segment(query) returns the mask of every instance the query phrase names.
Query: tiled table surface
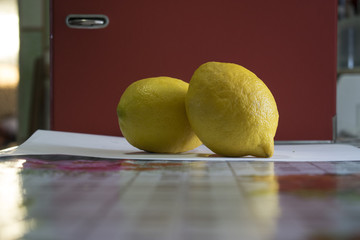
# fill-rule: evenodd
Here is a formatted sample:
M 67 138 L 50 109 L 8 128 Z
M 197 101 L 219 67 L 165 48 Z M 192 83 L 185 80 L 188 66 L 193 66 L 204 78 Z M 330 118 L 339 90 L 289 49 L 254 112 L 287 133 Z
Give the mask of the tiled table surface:
M 264 239 L 285 240 L 300 239 L 360 239 L 360 162 L 302 162 L 201 162 L 146 161 L 93 159 L 67 156 L 27 156 L 14 158 L 0 158 L 0 239 L 59 240 L 84 239 L 95 240 L 102 239 L 171 240 L 192 239 L 201 240 Z

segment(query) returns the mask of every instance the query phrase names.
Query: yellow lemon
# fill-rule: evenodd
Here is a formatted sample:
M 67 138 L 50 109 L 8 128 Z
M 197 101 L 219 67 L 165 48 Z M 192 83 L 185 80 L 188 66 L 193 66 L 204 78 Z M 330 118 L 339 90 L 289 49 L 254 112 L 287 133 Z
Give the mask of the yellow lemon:
M 151 152 L 164 153 L 175 153 L 187 151 L 197 147 L 202 144 L 191 128 L 186 114 L 185 105 L 185 98 L 189 84 L 181 80 L 168 77 L 155 77 L 140 80 L 133 83 L 126 89 L 120 99 L 117 109 L 118 120 L 121 131 L 123 135 L 131 145 L 143 150 Z
M 190 81 L 188 92 L 186 98 L 186 109 L 190 123 L 194 131 L 203 143 L 215 153 L 226 156 L 241 156 L 252 155 L 258 157 L 272 157 L 274 150 L 274 137 L 277 129 L 279 116 L 276 103 L 272 94 L 262 80 L 257 77 L 254 73 L 239 65 L 231 63 L 209 62 L 200 66 L 194 73 Z

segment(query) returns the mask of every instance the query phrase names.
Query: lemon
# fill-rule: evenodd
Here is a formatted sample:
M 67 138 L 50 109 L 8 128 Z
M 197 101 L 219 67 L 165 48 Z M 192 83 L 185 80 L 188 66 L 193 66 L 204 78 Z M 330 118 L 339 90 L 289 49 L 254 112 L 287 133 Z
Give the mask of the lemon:
M 209 62 L 200 66 L 194 73 L 190 81 L 188 92 L 186 98 L 186 109 L 190 123 L 194 131 L 202 142 L 215 153 L 225 156 L 231 156 L 236 157 L 241 156 L 252 155 L 258 157 L 272 157 L 274 150 L 274 137 L 277 129 L 279 116 L 276 103 L 272 94 L 262 80 L 257 77 L 254 73 L 239 65 L 231 63 Z
M 118 120 L 121 131 L 123 135 L 130 144 L 138 148 L 149 152 L 166 153 L 175 153 L 184 152 L 198 147 L 201 143 L 191 128 L 186 114 L 185 105 L 185 98 L 189 84 L 181 80 L 169 77 L 156 77 L 152 78 L 148 78 L 136 81 L 127 87 L 120 99 L 117 109 Z

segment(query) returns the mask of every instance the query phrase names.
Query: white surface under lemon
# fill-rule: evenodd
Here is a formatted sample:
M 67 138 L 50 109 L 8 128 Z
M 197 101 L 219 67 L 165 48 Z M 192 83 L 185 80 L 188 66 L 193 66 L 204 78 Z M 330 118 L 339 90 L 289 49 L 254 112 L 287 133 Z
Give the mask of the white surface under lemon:
M 138 150 L 122 137 L 108 136 L 88 134 L 45 130 L 37 130 L 31 137 L 18 147 L 0 151 L 0 162 L 4 158 L 16 156 L 33 155 L 37 156 L 40 155 L 54 154 L 95 157 L 102 158 L 143 160 L 182 161 L 249 161 L 249 157 L 228 157 L 216 156 L 207 148 L 203 145 L 189 152 L 177 154 L 161 154 L 144 152 L 140 154 Z M 352 171 L 354 164 L 350 161 L 359 161 L 360 157 L 360 149 L 354 146 L 343 144 L 308 144 L 290 145 L 275 145 L 275 152 L 273 158 L 253 158 L 252 161 L 271 162 L 275 161 L 280 162 L 313 162 L 346 161 L 349 163 L 344 163 L 342 170 L 344 174 L 348 171 Z M 354 174 L 357 171 L 355 167 Z

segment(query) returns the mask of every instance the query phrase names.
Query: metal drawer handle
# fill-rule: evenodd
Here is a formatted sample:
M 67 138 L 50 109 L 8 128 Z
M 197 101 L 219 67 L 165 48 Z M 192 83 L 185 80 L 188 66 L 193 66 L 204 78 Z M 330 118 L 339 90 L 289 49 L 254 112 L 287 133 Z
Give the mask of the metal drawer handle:
M 104 28 L 109 24 L 109 20 L 107 16 L 105 15 L 94 14 L 90 15 L 76 14 L 71 14 L 66 17 L 66 23 L 68 27 L 72 28 L 89 29 L 93 29 Z

